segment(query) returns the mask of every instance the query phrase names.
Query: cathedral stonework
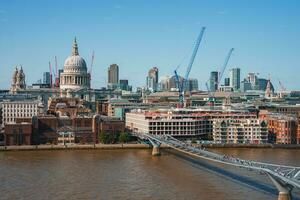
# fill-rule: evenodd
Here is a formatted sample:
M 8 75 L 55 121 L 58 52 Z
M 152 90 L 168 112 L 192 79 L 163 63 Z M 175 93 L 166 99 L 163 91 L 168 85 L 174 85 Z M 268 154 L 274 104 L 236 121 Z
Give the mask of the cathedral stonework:
M 25 74 L 23 70 L 22 65 L 20 69 L 19 70 L 16 66 L 15 70 L 13 74 L 11 87 L 10 92 L 14 93 L 19 90 L 26 89 L 25 76 Z
M 65 61 L 64 66 L 64 71 L 61 73 L 60 78 L 60 89 L 65 90 L 75 90 L 86 89 L 90 89 L 90 75 L 87 71 L 87 68 L 85 60 L 81 57 L 79 56 L 78 47 L 77 43 L 75 38 L 73 46 L 72 55 L 68 57 Z

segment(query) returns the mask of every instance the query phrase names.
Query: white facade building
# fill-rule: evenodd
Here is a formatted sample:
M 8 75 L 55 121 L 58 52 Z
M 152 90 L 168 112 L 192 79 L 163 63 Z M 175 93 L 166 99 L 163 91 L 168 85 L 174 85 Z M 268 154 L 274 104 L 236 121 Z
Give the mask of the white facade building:
M 39 106 L 41 103 L 40 101 L 36 100 L 34 101 L 26 100 L 24 101 L 5 101 L 1 103 L 2 105 L 2 118 L 3 122 L 2 125 L 3 127 L 5 123 L 11 123 L 15 122 L 15 119 L 19 117 L 32 117 L 38 115 L 39 111 Z
M 262 120 L 255 118 L 251 118 L 249 119 L 214 119 L 213 122 L 213 138 L 216 144 L 217 143 L 247 143 L 256 144 L 267 143 L 268 137 L 268 130 L 267 123 L 263 120 Z
M 187 137 L 194 136 L 198 136 L 206 133 L 207 120 L 198 118 L 198 119 L 186 117 L 185 116 L 168 113 L 162 114 L 164 113 L 146 112 L 132 112 L 130 113 L 126 113 L 126 127 L 134 132 L 139 133 L 147 133 L 155 135 L 163 135 L 182 136 Z

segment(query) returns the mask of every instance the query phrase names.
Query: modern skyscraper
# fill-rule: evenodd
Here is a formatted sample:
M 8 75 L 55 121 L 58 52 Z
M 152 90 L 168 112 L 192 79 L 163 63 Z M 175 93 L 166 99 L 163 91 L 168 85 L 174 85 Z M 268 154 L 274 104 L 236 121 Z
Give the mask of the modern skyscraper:
M 156 67 L 154 67 L 149 70 L 148 75 L 146 79 L 146 81 L 147 89 L 151 91 L 156 92 L 158 88 L 158 68 Z
M 256 74 L 254 73 L 248 73 L 248 77 L 247 78 L 249 83 L 250 81 L 252 88 L 252 90 L 258 90 L 259 88 L 258 78 Z
M 240 90 L 242 92 L 246 92 L 250 90 L 252 90 L 252 85 L 247 79 L 243 79 L 245 80 L 241 81 Z
M 198 91 L 198 80 L 194 78 L 189 78 L 188 83 L 188 85 L 187 90 L 190 91 Z
M 209 84 L 210 88 L 209 87 L 210 91 L 214 92 L 218 90 L 218 79 L 219 73 L 216 71 L 212 71 L 210 74 Z
M 132 86 L 130 86 L 127 79 L 120 79 L 119 84 L 119 86 L 121 90 L 130 91 L 132 90 Z
M 50 72 L 44 72 L 43 75 L 43 84 L 48 84 L 49 86 L 51 82 L 50 81 Z
M 224 86 L 230 86 L 230 78 L 225 78 L 224 81 Z
M 238 91 L 240 88 L 240 68 L 232 68 L 230 71 L 230 85 L 233 89 L 234 91 Z
M 119 66 L 116 64 L 112 64 L 108 69 L 108 88 L 111 89 L 116 89 L 118 87 L 119 81 Z

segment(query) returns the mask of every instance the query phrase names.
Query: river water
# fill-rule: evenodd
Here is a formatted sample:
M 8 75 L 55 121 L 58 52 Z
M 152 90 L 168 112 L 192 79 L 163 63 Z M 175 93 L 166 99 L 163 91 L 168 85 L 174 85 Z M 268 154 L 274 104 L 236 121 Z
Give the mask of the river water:
M 101 199 L 105 200 L 114 199 L 185 199 L 190 200 L 197 199 L 277 199 L 277 191 L 267 177 L 245 169 L 235 168 L 192 158 L 175 152 L 171 150 L 163 150 L 161 157 L 151 157 L 151 150 L 129 150 L 77 150 L 55 151 L 32 151 L 0 152 L 0 199 Z M 214 149 L 214 151 L 227 154 L 246 159 L 291 165 L 300 166 L 300 150 L 270 149 Z M 296 200 L 300 197 L 299 191 L 294 190 L 293 195 Z

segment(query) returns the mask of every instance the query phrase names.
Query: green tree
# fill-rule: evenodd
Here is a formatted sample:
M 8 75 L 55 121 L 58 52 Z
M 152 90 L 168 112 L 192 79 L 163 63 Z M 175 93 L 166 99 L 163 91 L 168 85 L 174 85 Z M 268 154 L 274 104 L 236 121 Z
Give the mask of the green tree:
M 116 142 L 116 139 L 115 134 L 111 133 L 109 133 L 108 136 L 108 143 L 112 144 Z
M 197 142 L 198 141 L 194 138 L 192 138 L 191 143 L 196 144 Z
M 109 142 L 109 135 L 107 133 L 101 132 L 100 131 L 99 138 L 100 142 L 104 144 L 110 143 Z
M 120 134 L 118 138 L 119 143 L 127 143 L 129 140 L 129 134 L 125 132 L 124 132 L 120 133 Z

